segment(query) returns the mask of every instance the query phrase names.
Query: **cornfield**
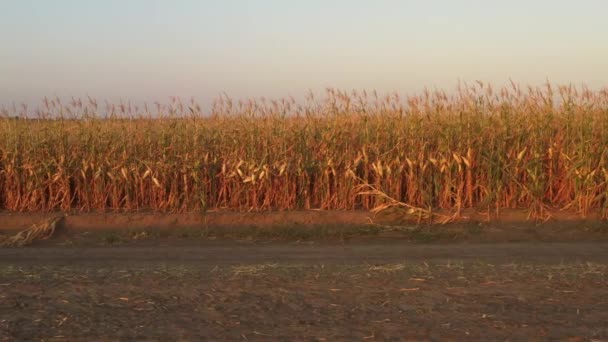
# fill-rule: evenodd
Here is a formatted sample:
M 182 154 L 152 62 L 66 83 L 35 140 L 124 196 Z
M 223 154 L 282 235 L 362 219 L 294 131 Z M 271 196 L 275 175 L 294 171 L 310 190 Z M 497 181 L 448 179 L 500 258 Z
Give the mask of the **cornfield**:
M 0 125 L 0 209 L 11 211 L 128 211 L 194 212 L 211 209 L 252 210 L 283 210 L 312 209 L 341 210 L 372 209 L 385 203 L 390 198 L 412 207 L 457 211 L 467 208 L 498 210 L 505 208 L 525 208 L 539 214 L 546 210 L 569 210 L 584 217 L 594 210 L 608 218 L 608 90 L 591 90 L 584 87 L 547 85 L 540 87 L 524 87 L 514 84 L 497 90 L 480 82 L 461 86 L 451 94 L 438 90 L 402 98 L 395 94 L 379 95 L 375 92 L 344 92 L 329 88 L 320 100 L 311 94 L 301 105 L 292 99 L 271 100 L 261 99 L 236 102 L 226 97 L 218 98 L 209 112 L 203 112 L 198 104 L 174 99 L 167 105 L 140 108 L 129 104 L 99 104 L 93 99 L 74 99 L 69 103 L 46 99 L 36 112 L 25 108 L 4 109 Z M 387 197 L 362 195 L 362 185 L 381 191 Z

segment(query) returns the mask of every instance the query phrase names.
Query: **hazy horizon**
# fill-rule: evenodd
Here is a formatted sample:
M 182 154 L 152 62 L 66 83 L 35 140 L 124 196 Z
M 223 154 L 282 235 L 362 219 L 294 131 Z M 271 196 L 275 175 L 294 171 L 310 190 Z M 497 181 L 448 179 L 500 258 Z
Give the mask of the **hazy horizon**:
M 500 86 L 512 80 L 521 84 L 539 85 L 545 82 L 585 84 L 593 88 L 604 87 L 608 76 L 608 46 L 605 42 L 608 26 L 603 17 L 608 11 L 608 1 L 584 0 L 580 2 L 539 0 L 531 3 L 520 0 L 503 3 L 490 3 L 478 0 L 452 1 L 325 1 L 289 2 L 276 0 L 244 1 L 147 1 L 5 0 L 0 19 L 0 58 L 0 106 L 24 103 L 36 106 L 44 96 L 65 98 L 90 96 L 98 99 L 167 102 L 169 97 L 194 98 L 204 106 L 222 92 L 234 98 L 303 96 L 310 90 L 321 93 L 326 87 L 341 89 L 375 89 L 380 92 L 395 91 L 406 94 L 429 88 L 454 89 L 458 83 L 479 80 Z

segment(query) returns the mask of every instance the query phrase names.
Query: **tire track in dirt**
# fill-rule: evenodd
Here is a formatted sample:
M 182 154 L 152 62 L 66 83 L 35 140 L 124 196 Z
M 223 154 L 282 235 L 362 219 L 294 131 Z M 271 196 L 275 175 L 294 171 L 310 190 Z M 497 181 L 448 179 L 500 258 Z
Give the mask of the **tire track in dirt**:
M 412 261 L 467 260 L 472 261 L 479 260 L 499 262 L 532 262 L 555 263 L 581 261 L 608 262 L 608 243 L 531 243 L 485 244 L 416 245 L 404 243 L 362 243 L 305 245 L 272 243 L 266 244 L 247 244 L 232 242 L 205 243 L 158 246 L 80 247 L 31 247 L 19 249 L 0 249 L 0 264 L 27 265 L 63 264 L 76 265 L 157 263 L 209 265 L 270 263 L 327 264 L 345 264 L 382 263 Z

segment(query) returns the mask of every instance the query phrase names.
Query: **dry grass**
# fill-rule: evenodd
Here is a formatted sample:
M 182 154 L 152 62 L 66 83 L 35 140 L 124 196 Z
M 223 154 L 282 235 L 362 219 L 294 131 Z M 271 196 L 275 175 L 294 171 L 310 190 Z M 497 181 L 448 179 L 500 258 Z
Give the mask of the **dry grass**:
M 433 209 L 449 210 L 457 214 L 466 207 L 499 213 L 502 208 L 528 208 L 533 217 L 546 219 L 548 210 L 569 210 L 585 217 L 592 211 L 599 211 L 604 218 L 608 217 L 608 90 L 595 91 L 567 86 L 522 89 L 518 84 L 497 91 L 482 83 L 461 87 L 452 97 L 441 91 L 429 92 L 403 99 L 397 96 L 328 90 L 325 99 L 309 98 L 304 106 L 291 99 L 273 101 L 259 100 L 236 103 L 226 97 L 218 100 L 210 113 L 204 114 L 196 103 L 183 103 L 176 99 L 168 106 L 137 108 L 128 104 L 100 106 L 92 99 L 64 104 L 57 100 L 47 100 L 37 114 L 42 120 L 0 119 L 0 208 L 12 211 L 117 211 L 150 210 L 168 212 L 191 212 L 209 209 L 262 210 L 322 209 L 333 210 L 367 209 L 400 206 L 410 215 L 440 222 L 449 221 L 451 217 L 434 217 Z M 4 112 L 6 116 L 19 114 L 19 109 Z
M 232 274 L 235 276 L 258 276 L 263 274 L 269 270 L 277 269 L 280 266 L 277 264 L 256 264 L 252 265 L 246 265 L 234 266 L 232 269 Z
M 407 268 L 405 264 L 387 264 L 383 265 L 378 265 L 370 266 L 367 270 L 371 272 L 390 273 L 402 271 Z
M 50 238 L 55 232 L 57 226 L 65 216 L 61 216 L 49 219 L 48 219 L 43 222 L 33 225 L 29 228 L 22 231 L 14 235 L 0 239 L 0 247 L 22 247 L 28 245 L 37 240 L 45 240 Z

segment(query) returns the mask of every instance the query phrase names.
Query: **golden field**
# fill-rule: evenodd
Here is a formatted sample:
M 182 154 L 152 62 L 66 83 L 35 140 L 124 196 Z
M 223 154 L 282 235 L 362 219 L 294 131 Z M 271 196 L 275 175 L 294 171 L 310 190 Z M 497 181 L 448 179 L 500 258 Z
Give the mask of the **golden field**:
M 430 91 L 404 98 L 391 94 L 386 96 L 363 92 L 344 92 L 328 89 L 323 98 L 308 97 L 304 104 L 298 104 L 293 99 L 233 101 L 227 98 L 217 99 L 210 113 L 203 113 L 197 104 L 174 99 L 169 105 L 140 108 L 128 105 L 99 104 L 93 99 L 75 99 L 69 103 L 48 99 L 36 113 L 29 113 L 30 119 L 7 118 L 20 113 L 19 109 L 4 110 L 0 126 L 0 209 L 11 211 L 129 211 L 195 212 L 211 209 L 264 210 L 322 209 L 331 210 L 373 209 L 394 199 L 411 208 L 454 211 L 469 208 L 494 211 L 506 208 L 525 208 L 540 216 L 546 210 L 566 210 L 585 216 L 592 210 L 608 218 L 608 91 L 569 86 L 520 87 L 514 84 L 500 90 L 478 83 L 460 87 L 449 95 L 442 91 Z M 370 196 L 370 189 L 387 196 Z

